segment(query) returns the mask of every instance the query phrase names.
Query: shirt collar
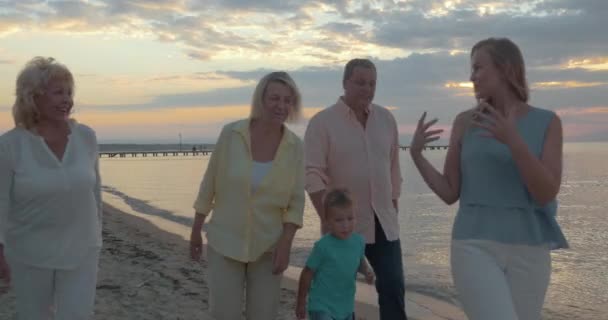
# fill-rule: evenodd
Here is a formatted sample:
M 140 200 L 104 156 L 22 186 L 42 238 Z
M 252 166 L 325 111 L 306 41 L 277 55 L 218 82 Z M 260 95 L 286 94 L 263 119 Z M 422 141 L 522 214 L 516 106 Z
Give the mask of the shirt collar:
M 250 139 L 250 123 L 251 119 L 249 117 L 248 119 L 244 119 L 237 122 L 234 126 L 233 131 L 237 132 L 243 136 L 249 143 Z M 284 131 L 282 140 L 289 144 L 295 144 L 295 135 L 283 124 Z
M 336 103 L 340 111 L 347 115 L 351 116 L 355 116 L 355 114 L 351 107 L 350 107 L 344 102 L 343 97 L 339 97 L 337 102 Z M 372 104 L 368 104 L 364 110 L 364 111 L 366 115 L 370 115 L 370 114 L 372 110 Z

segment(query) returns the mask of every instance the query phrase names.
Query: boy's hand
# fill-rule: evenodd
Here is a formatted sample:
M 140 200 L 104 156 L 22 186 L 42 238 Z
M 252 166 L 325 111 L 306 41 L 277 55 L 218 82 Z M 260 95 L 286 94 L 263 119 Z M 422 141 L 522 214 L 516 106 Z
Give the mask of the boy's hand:
M 365 274 L 365 278 L 367 283 L 370 284 L 374 284 L 375 279 L 375 275 L 373 271 L 374 270 L 368 269 L 366 273 Z
M 296 305 L 296 316 L 298 320 L 306 319 L 306 307 L 305 303 L 299 303 L 299 301 Z

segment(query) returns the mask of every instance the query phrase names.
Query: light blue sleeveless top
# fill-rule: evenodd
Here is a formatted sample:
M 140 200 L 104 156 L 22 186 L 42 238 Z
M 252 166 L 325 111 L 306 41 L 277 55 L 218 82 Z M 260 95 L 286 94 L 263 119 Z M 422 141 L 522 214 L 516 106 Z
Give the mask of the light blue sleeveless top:
M 543 207 L 537 204 L 528 191 L 507 146 L 494 139 L 480 136 L 485 130 L 472 126 L 463 136 L 461 154 L 461 183 L 459 208 L 453 228 L 452 238 L 456 240 L 476 239 L 497 241 L 501 243 L 540 246 L 547 246 L 551 249 L 568 248 L 568 244 L 556 220 L 557 201 L 553 200 Z M 526 115 L 517 120 L 518 132 L 534 155 L 540 159 L 547 129 L 554 116 L 553 112 L 539 108 L 531 107 Z

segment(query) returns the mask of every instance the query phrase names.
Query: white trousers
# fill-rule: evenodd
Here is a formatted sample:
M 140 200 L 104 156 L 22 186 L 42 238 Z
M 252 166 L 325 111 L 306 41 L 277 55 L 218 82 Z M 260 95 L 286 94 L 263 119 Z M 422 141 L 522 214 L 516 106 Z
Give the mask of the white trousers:
M 451 263 L 453 279 L 465 312 L 469 320 L 539 320 L 551 274 L 551 264 L 550 249 L 539 246 L 511 245 L 483 240 L 453 240 L 451 247 Z
M 69 270 L 61 270 L 35 267 L 9 261 L 11 269 L 11 285 L 15 293 L 16 298 L 17 320 L 45 320 L 49 319 L 60 320 L 87 320 L 92 319 L 97 278 L 98 262 L 99 253 L 95 249 L 83 262 L 78 268 Z
M 272 253 L 267 253 L 254 262 L 245 263 L 228 258 L 214 251 L 211 247 L 207 245 L 208 273 L 208 282 L 210 293 L 210 313 L 215 320 L 242 320 L 243 295 L 246 294 L 246 320 L 271 320 L 276 319 L 280 300 L 280 294 L 282 275 L 272 275 Z

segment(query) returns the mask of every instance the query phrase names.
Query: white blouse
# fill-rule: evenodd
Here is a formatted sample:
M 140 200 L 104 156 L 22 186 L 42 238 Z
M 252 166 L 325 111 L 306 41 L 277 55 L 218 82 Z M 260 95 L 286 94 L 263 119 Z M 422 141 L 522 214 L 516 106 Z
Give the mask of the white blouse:
M 99 250 L 102 244 L 101 233 L 101 186 L 98 167 L 98 150 L 95 132 L 90 128 L 72 121 L 70 125 L 71 131 L 63 158 L 61 162 L 48 147 L 43 138 L 23 128 L 15 128 L 0 136 L 0 243 L 4 244 L 5 255 L 16 262 L 38 267 L 60 269 L 69 269 L 77 267 L 85 256 L 93 250 Z

